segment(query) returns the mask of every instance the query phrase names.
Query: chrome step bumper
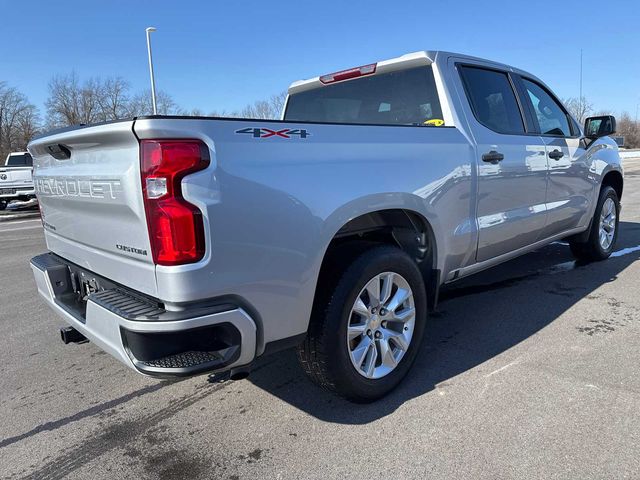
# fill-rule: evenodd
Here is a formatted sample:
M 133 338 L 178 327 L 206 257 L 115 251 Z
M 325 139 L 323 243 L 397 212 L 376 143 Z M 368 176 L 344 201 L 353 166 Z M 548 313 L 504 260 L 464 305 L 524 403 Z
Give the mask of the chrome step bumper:
M 256 351 L 256 324 L 242 308 L 227 304 L 210 307 L 199 306 L 178 311 L 166 311 L 160 302 L 109 281 L 77 266 L 53 254 L 49 253 L 32 258 L 31 263 L 38 291 L 51 307 L 70 325 L 102 349 L 133 369 L 146 375 L 166 377 L 191 375 L 204 372 L 223 371 L 250 364 L 254 360 Z M 76 292 L 79 275 L 84 279 L 90 278 L 99 289 L 83 298 Z

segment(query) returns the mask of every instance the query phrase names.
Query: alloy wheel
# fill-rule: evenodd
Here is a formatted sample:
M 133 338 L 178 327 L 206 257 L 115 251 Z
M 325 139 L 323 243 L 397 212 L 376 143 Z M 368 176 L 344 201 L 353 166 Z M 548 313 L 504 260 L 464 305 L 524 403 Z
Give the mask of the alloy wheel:
M 386 376 L 396 368 L 409 348 L 414 332 L 416 312 L 412 290 L 407 281 L 399 274 L 392 272 L 384 272 L 377 275 L 368 282 L 357 297 L 350 313 L 347 336 L 347 345 L 353 366 L 360 375 L 370 379 L 376 379 Z

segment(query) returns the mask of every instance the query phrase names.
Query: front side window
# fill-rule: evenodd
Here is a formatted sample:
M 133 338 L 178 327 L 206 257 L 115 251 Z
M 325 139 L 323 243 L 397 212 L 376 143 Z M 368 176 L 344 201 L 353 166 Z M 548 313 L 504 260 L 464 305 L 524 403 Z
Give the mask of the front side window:
M 507 74 L 503 72 L 468 66 L 462 66 L 460 69 L 468 98 L 475 117 L 481 123 L 495 132 L 509 134 L 524 134 L 525 130 L 522 118 L 512 86 Z
M 568 116 L 556 100 L 539 85 L 527 79 L 523 79 L 523 83 L 527 93 L 540 128 L 540 133 L 544 135 L 549 135 L 570 137 L 572 135 Z
M 284 118 L 288 122 L 303 121 L 336 123 L 422 125 L 434 125 L 439 126 L 443 124 L 443 116 L 431 66 L 426 66 L 362 77 L 292 94 L 289 98 Z

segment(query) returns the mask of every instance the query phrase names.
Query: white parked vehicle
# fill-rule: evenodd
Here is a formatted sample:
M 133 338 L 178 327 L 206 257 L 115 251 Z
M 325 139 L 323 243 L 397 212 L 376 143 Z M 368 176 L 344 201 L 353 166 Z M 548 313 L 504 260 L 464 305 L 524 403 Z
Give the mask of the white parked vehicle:
M 35 190 L 32 176 L 33 170 L 33 163 L 31 155 L 27 152 L 12 152 L 7 157 L 4 166 L 0 166 L 0 210 L 4 210 L 11 201 L 15 200 L 26 201 L 35 200 Z

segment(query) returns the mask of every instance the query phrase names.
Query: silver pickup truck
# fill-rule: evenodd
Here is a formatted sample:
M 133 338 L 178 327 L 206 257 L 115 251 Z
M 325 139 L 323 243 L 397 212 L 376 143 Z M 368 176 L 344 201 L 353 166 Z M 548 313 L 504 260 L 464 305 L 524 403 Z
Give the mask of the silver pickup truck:
M 4 166 L 0 166 L 0 210 L 4 210 L 10 202 L 15 200 L 24 201 L 35 199 L 35 193 L 32 175 L 32 156 L 27 152 L 12 152 L 7 156 Z
M 49 252 L 31 260 L 39 294 L 72 326 L 62 330 L 63 340 L 76 341 L 85 337 L 140 373 L 163 377 L 230 370 L 234 379 L 243 376 L 258 356 L 296 346 L 301 365 L 314 382 L 354 401 L 372 401 L 390 391 L 406 375 L 420 347 L 429 311 L 436 307 L 439 287 L 562 238 L 569 240 L 572 253 L 584 261 L 608 258 L 616 241 L 623 177 L 617 146 L 608 136 L 616 130 L 613 116 L 587 118 L 584 132 L 541 79 L 503 64 L 451 53 L 426 51 L 292 83 L 281 121 L 196 117 L 152 116 L 52 132 L 29 143 L 34 160 L 36 185 Z

